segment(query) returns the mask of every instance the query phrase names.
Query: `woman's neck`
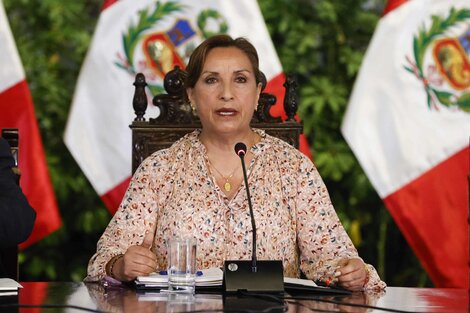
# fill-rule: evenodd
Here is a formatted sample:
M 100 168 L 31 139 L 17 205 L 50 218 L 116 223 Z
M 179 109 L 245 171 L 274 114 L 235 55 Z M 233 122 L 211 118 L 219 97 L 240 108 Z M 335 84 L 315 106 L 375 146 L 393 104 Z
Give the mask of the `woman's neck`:
M 255 144 L 259 141 L 259 135 L 250 129 L 246 133 L 237 135 L 218 135 L 210 134 L 207 132 L 202 131 L 199 137 L 200 140 L 206 148 L 208 155 L 220 155 L 218 156 L 226 155 L 235 154 L 234 149 L 235 144 L 239 142 L 243 142 L 248 148 L 248 150 Z
M 232 199 L 235 195 L 242 184 L 243 178 L 241 167 L 240 159 L 235 152 L 234 147 L 237 142 L 242 142 L 247 146 L 248 150 L 244 160 L 245 165 L 250 163 L 254 156 L 250 151 L 250 148 L 260 140 L 260 136 L 250 129 L 247 133 L 237 136 L 224 137 L 218 136 L 208 136 L 207 133 L 201 132 L 199 139 L 205 147 L 207 152 L 207 166 L 208 170 L 221 190 L 228 199 Z

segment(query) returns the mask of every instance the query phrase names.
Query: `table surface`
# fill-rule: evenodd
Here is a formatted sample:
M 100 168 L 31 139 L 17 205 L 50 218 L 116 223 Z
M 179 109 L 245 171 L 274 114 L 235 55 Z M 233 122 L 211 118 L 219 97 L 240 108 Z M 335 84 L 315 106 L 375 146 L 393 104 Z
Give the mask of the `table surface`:
M 219 293 L 199 294 L 192 296 L 170 295 L 155 292 L 139 293 L 132 289 L 124 288 L 105 288 L 99 284 L 89 284 L 69 282 L 24 282 L 18 296 L 0 296 L 0 312 L 84 312 L 89 311 L 118 312 L 188 312 L 192 311 L 207 312 L 235 311 L 240 312 L 251 310 L 255 312 L 277 307 L 282 311 L 284 305 L 275 302 L 276 299 L 255 296 L 239 297 L 232 296 L 226 297 Z M 289 299 L 286 294 L 284 303 L 288 312 L 457 312 L 469 313 L 469 290 L 458 289 L 388 287 L 383 293 L 356 293 L 346 296 L 338 296 L 311 294 L 303 294 L 300 299 Z M 26 307 L 30 305 L 39 306 L 35 309 Z

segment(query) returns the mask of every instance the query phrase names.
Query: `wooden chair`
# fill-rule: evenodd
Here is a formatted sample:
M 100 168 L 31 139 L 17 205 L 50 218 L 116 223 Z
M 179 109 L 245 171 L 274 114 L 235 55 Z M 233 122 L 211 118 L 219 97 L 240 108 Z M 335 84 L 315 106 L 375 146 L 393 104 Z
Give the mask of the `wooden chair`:
M 153 104 L 159 108 L 161 114 L 156 118 L 150 118 L 146 120 L 144 116 L 148 105 L 145 90 L 147 85 L 144 74 L 137 74 L 134 82 L 135 90 L 133 101 L 133 106 L 136 116 L 130 127 L 132 131 L 132 174 L 144 159 L 156 151 L 168 147 L 186 134 L 201 127 L 200 120 L 193 112 L 190 106 L 185 99 L 184 77 L 186 73 L 177 66 L 166 74 L 164 80 L 164 87 L 167 93 L 158 95 L 153 98 Z M 296 83 L 292 77 L 288 76 L 284 85 L 286 92 L 284 103 L 284 109 L 287 115 L 286 121 L 271 116 L 270 109 L 276 102 L 276 96 L 262 92 L 260 97 L 257 110 L 251 122 L 251 127 L 262 129 L 271 135 L 284 140 L 297 148 L 299 147 L 299 137 L 302 132 L 302 124 L 294 119 L 298 105 L 298 99 L 296 93 Z M 263 75 L 262 84 L 262 90 L 266 85 L 266 80 Z
M 0 258 L 2 261 L 6 275 L 6 277 L 13 279 L 18 281 L 19 277 L 18 252 L 18 246 L 11 247 L 5 248 L 0 249 Z M 4 128 L 2 131 L 2 137 L 6 139 L 10 146 L 13 157 L 15 161 L 15 166 L 13 169 L 16 175 L 16 181 L 19 185 L 20 177 L 20 172 L 18 166 L 18 146 L 19 140 L 18 129 L 10 128 Z

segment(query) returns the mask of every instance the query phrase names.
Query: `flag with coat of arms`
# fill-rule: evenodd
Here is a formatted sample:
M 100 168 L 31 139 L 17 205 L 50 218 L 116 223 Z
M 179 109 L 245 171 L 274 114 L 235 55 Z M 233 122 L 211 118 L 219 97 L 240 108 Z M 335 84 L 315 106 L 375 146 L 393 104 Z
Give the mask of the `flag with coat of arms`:
M 165 74 L 177 65 L 184 68 L 193 49 L 205 39 L 216 33 L 226 33 L 234 37 L 245 37 L 255 46 L 260 57 L 260 67 L 268 81 L 265 91 L 276 95 L 278 101 L 271 111 L 274 116 L 283 116 L 282 106 L 285 76 L 256 0 L 241 0 L 233 1 L 211 0 L 192 1 L 188 0 L 175 1 L 135 0 L 109 0 L 105 3 L 97 24 L 94 36 L 79 76 L 65 132 L 65 143 L 82 170 L 110 211 L 114 213 L 121 201 L 131 176 L 131 133 L 129 126 L 134 117 L 132 102 L 134 90 L 133 85 L 136 73 L 143 73 L 146 77 L 150 98 L 164 91 L 163 80 Z M 310 156 L 307 140 L 302 136 L 300 140 L 301 150 Z M 149 107 L 145 115 L 153 117 L 158 116 L 158 107 Z
M 379 22 L 368 49 L 356 81 L 342 125 L 342 132 L 379 195 L 384 201 L 392 216 L 436 287 L 457 287 L 469 289 L 469 209 L 468 180 L 470 160 L 469 140 L 470 132 L 470 0 L 395 0 L 388 2 L 385 13 Z

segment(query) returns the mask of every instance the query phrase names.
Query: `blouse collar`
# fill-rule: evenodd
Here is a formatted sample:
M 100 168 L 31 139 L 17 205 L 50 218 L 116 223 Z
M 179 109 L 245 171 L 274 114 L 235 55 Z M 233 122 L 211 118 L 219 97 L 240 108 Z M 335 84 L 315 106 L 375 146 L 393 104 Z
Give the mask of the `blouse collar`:
M 252 146 L 250 151 L 255 155 L 259 154 L 260 153 L 265 150 L 266 146 L 269 145 L 270 140 L 265 131 L 261 129 L 253 128 L 252 130 L 256 133 L 261 137 L 261 140 Z M 206 148 L 199 139 L 199 136 L 201 132 L 201 129 L 197 129 L 187 135 L 189 137 L 187 137 L 191 142 L 191 146 L 197 150 L 203 152 L 204 155 L 207 155 L 207 151 Z

